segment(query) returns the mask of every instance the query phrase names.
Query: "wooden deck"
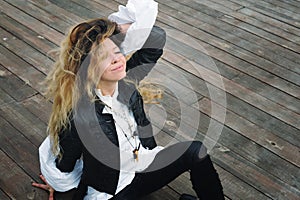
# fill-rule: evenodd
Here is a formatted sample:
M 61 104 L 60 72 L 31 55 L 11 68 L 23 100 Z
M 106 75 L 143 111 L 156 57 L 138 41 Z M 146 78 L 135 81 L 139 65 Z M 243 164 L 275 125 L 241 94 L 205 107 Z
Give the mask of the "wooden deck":
M 150 109 L 155 117 L 155 109 L 164 108 L 167 118 L 162 130 L 157 136 L 160 144 L 169 144 L 172 138 L 183 140 L 187 133 L 176 131 L 179 125 L 185 130 L 197 131 L 196 139 L 202 140 L 207 133 L 210 124 L 216 127 L 224 125 L 217 143 L 210 153 L 221 179 L 227 199 L 258 200 L 270 199 L 293 200 L 299 199 L 300 193 L 300 20 L 300 0 L 159 0 L 159 12 L 157 24 L 167 30 L 168 40 L 165 53 L 159 62 L 163 67 L 156 67 L 153 73 L 160 74 L 164 77 L 166 90 L 160 106 Z M 55 59 L 48 52 L 59 45 L 67 28 L 85 19 L 106 16 L 116 10 L 118 5 L 126 3 L 126 0 L 70 0 L 66 1 L 56 0 L 1 0 L 0 40 L 0 128 L 0 199 L 47 199 L 47 192 L 31 187 L 31 181 L 39 181 L 38 147 L 46 136 L 45 130 L 52 105 L 44 100 L 42 82 Z M 188 174 L 184 174 L 169 185 L 144 199 L 152 200 L 159 199 L 177 199 L 181 193 L 193 193 Z M 201 56 L 207 53 L 217 66 L 226 90 L 226 104 L 214 104 L 215 108 L 226 109 L 226 118 L 224 123 L 219 115 L 212 114 L 212 92 L 221 93 L 222 87 L 214 81 L 218 73 L 205 63 Z M 201 116 L 199 125 L 195 126 L 195 116 L 183 116 L 181 110 L 188 110 Z M 183 97 L 176 97 L 168 87 L 171 85 L 178 89 Z M 66 199 L 71 194 L 57 194 L 58 199 Z M 191 87 L 183 84 L 182 79 L 187 80 Z M 187 36 L 197 43 L 183 39 Z M 192 62 L 183 62 L 182 57 Z

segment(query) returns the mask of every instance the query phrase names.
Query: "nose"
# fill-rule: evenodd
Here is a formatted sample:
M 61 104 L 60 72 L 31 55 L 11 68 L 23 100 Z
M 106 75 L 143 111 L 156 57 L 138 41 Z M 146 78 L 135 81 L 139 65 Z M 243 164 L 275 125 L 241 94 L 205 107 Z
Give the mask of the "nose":
M 114 64 L 118 62 L 119 60 L 120 62 L 121 57 L 123 56 L 119 54 L 118 55 L 114 55 L 113 59 L 112 60 L 112 64 Z

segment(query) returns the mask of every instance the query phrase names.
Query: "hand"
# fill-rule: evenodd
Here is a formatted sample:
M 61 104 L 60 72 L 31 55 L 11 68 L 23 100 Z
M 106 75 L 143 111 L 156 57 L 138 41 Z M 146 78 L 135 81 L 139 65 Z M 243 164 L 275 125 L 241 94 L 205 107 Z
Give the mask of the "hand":
M 124 34 L 126 34 L 128 29 L 129 29 L 129 28 L 131 24 L 132 23 L 129 23 L 125 24 L 119 24 L 120 32 Z
M 40 176 L 41 180 L 46 184 L 41 184 L 33 182 L 32 185 L 32 186 L 43 189 L 49 191 L 49 200 L 54 200 L 54 194 L 55 190 L 48 184 L 44 176 L 41 174 Z

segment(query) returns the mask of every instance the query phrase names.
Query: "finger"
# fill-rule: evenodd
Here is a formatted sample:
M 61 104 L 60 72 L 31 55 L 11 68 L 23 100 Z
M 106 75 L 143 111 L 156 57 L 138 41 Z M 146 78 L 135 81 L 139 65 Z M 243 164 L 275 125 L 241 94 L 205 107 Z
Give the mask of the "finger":
M 48 184 L 44 176 L 41 174 L 40 177 L 43 182 L 47 184 Z
M 49 200 L 54 200 L 54 190 L 52 188 L 50 189 Z
M 45 190 L 49 190 L 49 186 L 44 184 L 32 183 L 32 186 L 40 188 Z

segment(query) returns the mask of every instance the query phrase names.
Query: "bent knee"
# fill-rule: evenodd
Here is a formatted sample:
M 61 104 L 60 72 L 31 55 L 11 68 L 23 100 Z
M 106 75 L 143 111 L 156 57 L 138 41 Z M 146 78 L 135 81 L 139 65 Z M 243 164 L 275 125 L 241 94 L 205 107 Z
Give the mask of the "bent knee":
M 198 154 L 198 158 L 202 159 L 201 160 L 205 158 L 205 156 L 206 158 L 208 154 L 207 153 L 207 148 L 202 144 L 199 150 Z
M 208 154 L 207 153 L 207 148 L 201 143 L 203 142 L 197 141 L 193 141 L 192 145 L 192 149 L 194 150 L 195 159 L 199 159 L 201 160 L 205 158 L 205 156 L 206 158 Z

